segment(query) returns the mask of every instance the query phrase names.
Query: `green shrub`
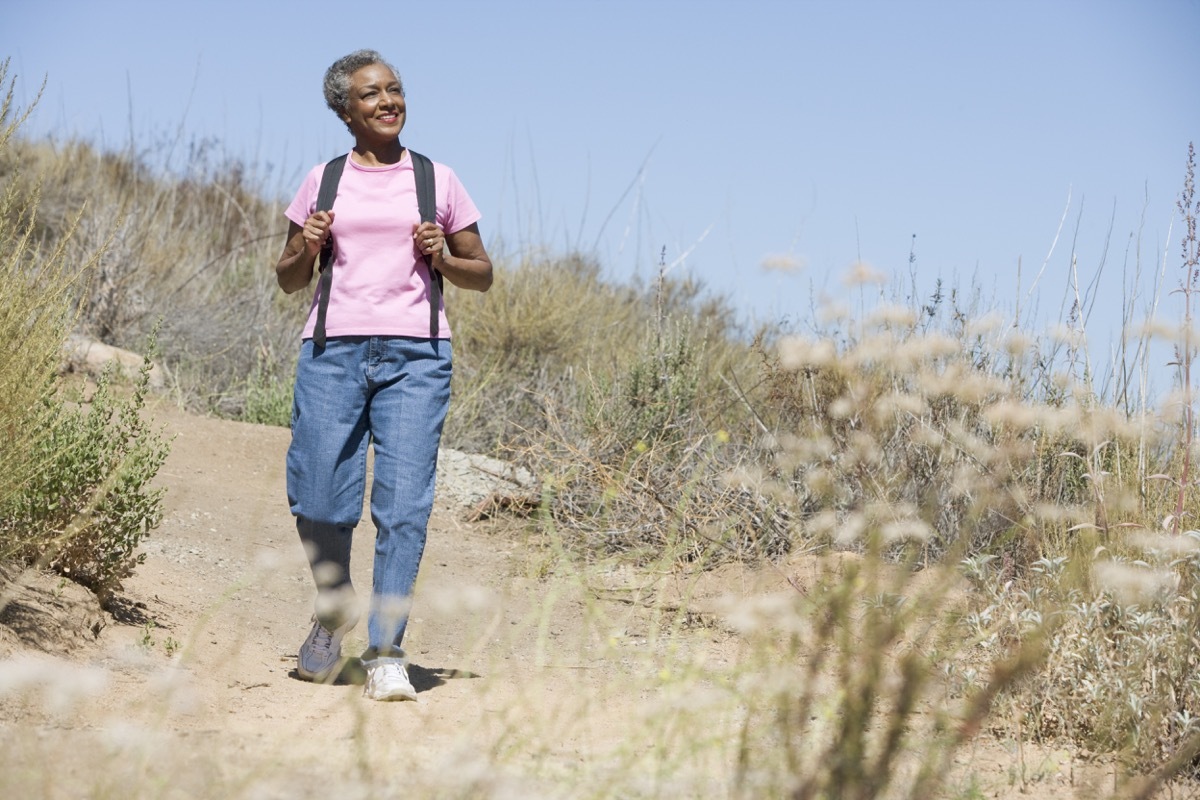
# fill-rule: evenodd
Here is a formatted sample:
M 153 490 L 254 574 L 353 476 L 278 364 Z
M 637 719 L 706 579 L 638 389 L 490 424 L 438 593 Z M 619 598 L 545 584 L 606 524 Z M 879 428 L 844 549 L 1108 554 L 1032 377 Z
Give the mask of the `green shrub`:
M 168 445 L 148 424 L 142 415 L 152 361 L 147 356 L 131 393 L 121 397 L 112 385 L 113 370 L 106 370 L 89 402 L 78 406 L 65 403 L 57 395 L 44 398 L 45 413 L 35 437 L 34 462 L 38 465 L 16 498 L 0 510 L 0 538 L 26 562 L 48 566 L 94 591 L 105 601 L 146 557 L 137 550 L 142 538 L 161 521 L 164 489 L 151 487 L 151 482 L 168 455 Z
M 284 427 L 290 426 L 293 407 L 293 377 L 285 378 L 269 371 L 269 367 L 261 361 L 247 378 L 243 394 L 245 405 L 239 418 L 246 422 Z
M 617 373 L 585 393 L 583 410 L 584 424 L 591 438 L 605 440 L 607 444 L 603 449 L 615 452 L 619 460 L 632 450 L 662 447 L 672 456 L 683 446 L 695 425 L 701 368 L 696 357 L 702 343 L 695 342 L 687 319 L 662 325 Z

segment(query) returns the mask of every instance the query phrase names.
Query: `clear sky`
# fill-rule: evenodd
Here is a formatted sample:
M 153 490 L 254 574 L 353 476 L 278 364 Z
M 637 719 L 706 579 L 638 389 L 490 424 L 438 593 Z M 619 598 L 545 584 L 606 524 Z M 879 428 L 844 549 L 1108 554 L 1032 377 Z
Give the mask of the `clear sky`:
M 676 274 L 688 269 L 754 319 L 808 320 L 811 291 L 841 293 L 846 267 L 860 259 L 907 285 L 912 250 L 920 293 L 930 292 L 936 277 L 965 288 L 976 282 L 1003 312 L 1037 305 L 1045 320 L 1059 320 L 1073 256 L 1085 284 L 1103 267 L 1090 329 L 1100 338 L 1122 304 L 1122 270 L 1160 271 L 1166 258 L 1168 286 L 1180 281 L 1177 208 L 1189 141 L 1200 141 L 1200 0 L 930 0 L 900 1 L 526 0 L 349 3 L 311 2 L 1 0 L 0 56 L 11 56 L 19 98 L 29 100 L 44 75 L 48 88 L 27 133 L 88 137 L 115 148 L 132 140 L 150 156 L 185 164 L 190 147 L 205 141 L 255 167 L 268 189 L 289 196 L 306 168 L 349 148 L 348 134 L 321 100 L 321 75 L 332 60 L 360 46 L 378 49 L 400 69 L 409 99 L 405 143 L 455 168 L 482 211 L 484 238 L 512 253 L 525 246 L 594 251 L 612 276 L 651 275 L 663 249 Z M 799 272 L 764 270 L 763 262 L 782 255 L 805 264 Z

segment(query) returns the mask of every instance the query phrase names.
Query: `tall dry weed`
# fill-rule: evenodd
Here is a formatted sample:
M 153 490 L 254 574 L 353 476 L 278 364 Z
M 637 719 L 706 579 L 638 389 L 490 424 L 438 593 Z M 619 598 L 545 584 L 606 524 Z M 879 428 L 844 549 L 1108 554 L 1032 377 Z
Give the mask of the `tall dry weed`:
M 0 202 L 0 310 L 0 338 L 7 344 L 0 348 L 0 463 L 0 507 L 22 489 L 31 470 L 37 469 L 34 444 L 43 416 L 45 399 L 52 393 L 65 338 L 76 319 L 75 301 L 85 293 L 96 256 L 76 262 L 68 256 L 68 243 L 78 226 L 78 216 L 63 218 L 59 239 L 49 242 L 39 233 L 43 224 L 39 203 L 46 182 L 25 179 L 15 135 L 20 126 L 33 110 L 33 105 L 23 110 L 13 104 L 15 79 L 8 78 L 8 60 L 0 62 L 0 86 L 7 87 L 0 110 L 0 178 L 4 178 Z

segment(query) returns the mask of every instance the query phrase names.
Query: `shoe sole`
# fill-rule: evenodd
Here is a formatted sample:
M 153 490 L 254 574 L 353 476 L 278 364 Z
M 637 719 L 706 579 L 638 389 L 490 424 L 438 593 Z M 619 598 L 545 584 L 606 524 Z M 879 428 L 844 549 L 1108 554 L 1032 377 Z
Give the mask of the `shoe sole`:
M 302 668 L 297 665 L 297 675 L 303 680 L 315 683 L 329 683 L 340 674 L 343 659 L 339 657 L 339 662 L 332 668 L 326 671 L 320 672 L 311 672 Z
M 388 702 L 405 701 L 411 701 L 416 702 L 418 698 L 414 692 L 410 692 L 403 690 L 399 690 L 383 696 L 379 696 L 368 694 L 367 698 L 374 701 Z

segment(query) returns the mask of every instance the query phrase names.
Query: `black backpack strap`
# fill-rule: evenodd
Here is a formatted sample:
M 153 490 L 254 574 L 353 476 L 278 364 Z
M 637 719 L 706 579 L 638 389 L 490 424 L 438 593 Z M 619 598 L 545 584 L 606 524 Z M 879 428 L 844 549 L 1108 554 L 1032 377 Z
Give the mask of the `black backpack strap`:
M 314 346 L 324 349 L 326 342 L 326 329 L 325 324 L 332 281 L 332 260 L 333 242 L 331 234 L 326 240 L 319 256 L 318 301 L 318 308 L 313 337 Z M 318 192 L 316 211 L 328 211 L 332 209 L 348 153 L 328 161 L 325 166 Z
M 413 165 L 420 217 L 422 222 L 436 222 L 436 190 L 433 163 L 425 156 L 409 149 Z M 442 274 L 432 267 L 432 256 L 426 253 L 424 257 L 430 277 L 430 301 L 431 305 L 430 328 L 430 338 L 437 338 L 439 331 L 439 312 L 441 303 L 443 284 Z

